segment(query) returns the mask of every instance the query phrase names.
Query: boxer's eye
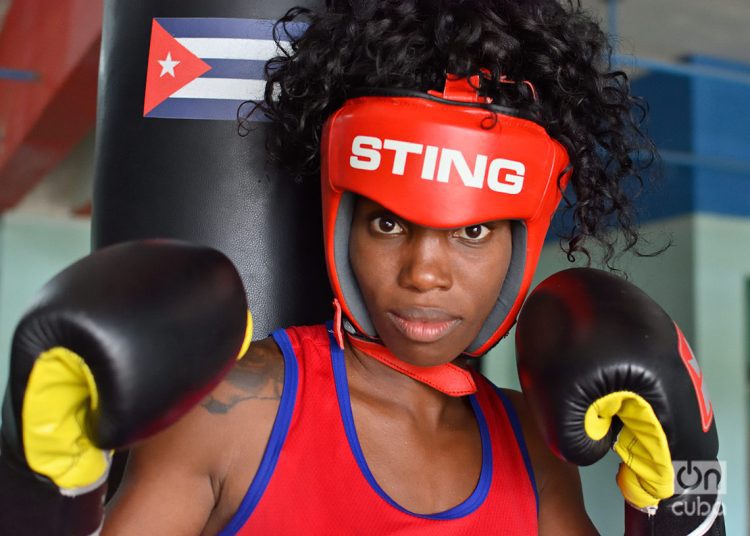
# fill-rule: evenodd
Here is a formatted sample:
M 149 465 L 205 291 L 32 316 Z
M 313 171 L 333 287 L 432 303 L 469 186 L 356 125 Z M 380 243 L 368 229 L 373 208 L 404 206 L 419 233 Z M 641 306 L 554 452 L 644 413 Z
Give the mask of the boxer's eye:
M 461 239 L 473 241 L 480 241 L 487 237 L 491 231 L 489 227 L 483 224 L 478 224 L 460 228 L 454 231 L 453 236 Z
M 371 220 L 371 229 L 377 233 L 393 235 L 402 233 L 404 230 L 400 223 L 393 217 L 385 215 L 383 216 L 379 216 Z

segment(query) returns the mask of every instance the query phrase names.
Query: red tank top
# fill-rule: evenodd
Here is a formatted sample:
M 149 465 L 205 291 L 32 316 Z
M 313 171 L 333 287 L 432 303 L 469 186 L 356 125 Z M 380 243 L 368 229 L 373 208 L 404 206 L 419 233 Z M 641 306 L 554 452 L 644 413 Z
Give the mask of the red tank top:
M 284 354 L 285 380 L 277 416 L 261 463 L 240 507 L 221 534 L 260 535 L 333 535 L 378 534 L 480 535 L 484 534 L 525 535 L 537 533 L 537 498 L 532 469 L 515 412 L 506 396 L 480 375 L 476 375 L 478 390 L 470 399 L 479 428 L 482 442 L 482 468 L 476 488 L 466 500 L 449 510 L 428 515 L 413 513 L 395 503 L 375 481 L 358 442 L 351 409 L 343 350 L 338 347 L 327 325 L 281 329 L 272 335 Z

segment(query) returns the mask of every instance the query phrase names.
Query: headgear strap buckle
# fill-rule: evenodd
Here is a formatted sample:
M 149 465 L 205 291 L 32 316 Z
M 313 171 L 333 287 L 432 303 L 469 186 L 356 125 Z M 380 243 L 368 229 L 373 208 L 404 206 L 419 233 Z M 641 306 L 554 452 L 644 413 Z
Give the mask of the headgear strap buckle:
M 493 100 L 488 97 L 479 95 L 478 89 L 480 85 L 480 79 L 479 75 L 475 75 L 468 78 L 455 76 L 457 75 L 447 74 L 445 84 L 442 94 L 441 92 L 429 89 L 428 93 L 433 96 L 447 100 L 459 102 L 490 104 Z
M 435 90 L 429 90 L 428 93 L 433 96 L 452 101 L 471 103 L 490 104 L 494 101 L 490 97 L 480 95 L 478 90 L 480 86 L 480 75 L 474 75 L 468 78 L 450 74 L 447 74 L 444 88 L 442 93 Z M 522 81 L 530 90 L 535 102 L 538 98 L 534 85 L 529 80 Z M 515 81 L 508 79 L 506 75 L 501 75 L 499 81 L 501 84 L 515 84 Z M 485 76 L 489 77 L 489 71 L 483 70 Z

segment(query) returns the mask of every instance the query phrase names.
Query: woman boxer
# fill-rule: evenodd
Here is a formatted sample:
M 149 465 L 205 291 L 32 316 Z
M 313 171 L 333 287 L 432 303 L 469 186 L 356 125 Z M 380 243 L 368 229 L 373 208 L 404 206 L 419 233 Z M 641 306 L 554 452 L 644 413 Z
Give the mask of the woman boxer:
M 577 469 L 552 457 L 534 429 L 521 394 L 497 389 L 466 366 L 466 358 L 483 354 L 508 332 L 528 288 L 549 221 L 567 183 L 575 227 L 565 250 L 589 255 L 582 240 L 594 236 L 604 245 L 606 261 L 613 255 L 613 239 L 604 233 L 613 221 L 624 232 L 627 249 L 637 241 L 623 182 L 640 179 L 635 152 L 654 153 L 630 114 L 634 103 L 624 74 L 608 71 L 606 37 L 578 5 L 561 6 L 549 0 L 433 2 L 406 0 L 357 6 L 335 1 L 324 14 L 293 9 L 285 19 L 309 18 L 310 27 L 288 54 L 269 62 L 266 101 L 259 106 L 278 126 L 268 151 L 306 181 L 319 172 L 322 181 L 326 255 L 338 314 L 330 325 L 282 330 L 254 345 L 223 384 L 204 403 L 176 425 L 133 451 L 125 482 L 105 521 L 104 534 L 183 533 L 349 534 L 353 533 L 510 534 L 595 534 L 583 506 Z

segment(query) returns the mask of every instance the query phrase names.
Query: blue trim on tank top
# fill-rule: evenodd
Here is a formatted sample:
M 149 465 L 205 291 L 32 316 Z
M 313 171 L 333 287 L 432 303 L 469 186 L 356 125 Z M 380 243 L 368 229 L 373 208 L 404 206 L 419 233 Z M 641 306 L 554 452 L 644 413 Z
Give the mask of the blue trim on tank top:
M 262 497 L 272 476 L 289 430 L 296 400 L 298 381 L 298 363 L 291 342 L 285 330 L 279 329 L 272 334 L 273 338 L 281 350 L 284 358 L 284 382 L 278 410 L 266 448 L 255 476 L 238 509 L 230 521 L 217 535 L 221 536 L 230 536 L 236 534 L 248 520 Z
M 515 438 L 524 461 L 531 484 L 534 492 L 537 512 L 537 517 L 539 512 L 539 497 L 532 464 L 523 435 L 521 425 L 516 411 L 512 403 L 505 393 L 499 387 L 492 385 L 502 402 L 514 432 Z
M 462 518 L 472 513 L 483 504 L 489 492 L 493 471 L 492 449 L 488 427 L 480 406 L 474 395 L 468 396 L 477 421 L 480 433 L 482 448 L 482 466 L 479 479 L 475 488 L 470 496 L 461 503 L 447 510 L 433 514 L 422 514 L 411 512 L 394 501 L 378 484 L 369 468 L 358 439 L 352 411 L 343 350 L 338 345 L 330 328 L 329 335 L 334 378 L 341 415 L 347 438 L 352 452 L 363 475 L 376 493 L 394 508 L 406 514 L 419 518 L 435 520 L 448 520 Z

